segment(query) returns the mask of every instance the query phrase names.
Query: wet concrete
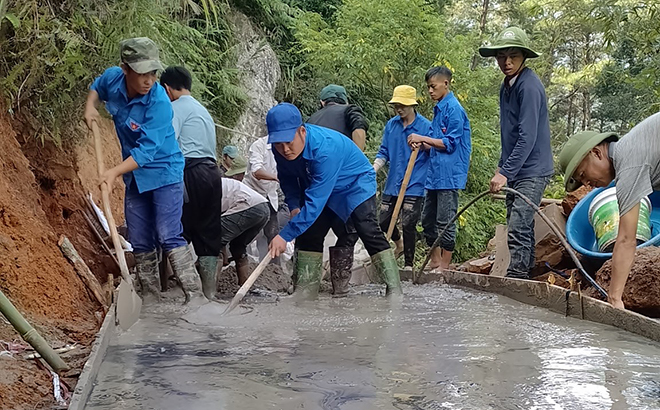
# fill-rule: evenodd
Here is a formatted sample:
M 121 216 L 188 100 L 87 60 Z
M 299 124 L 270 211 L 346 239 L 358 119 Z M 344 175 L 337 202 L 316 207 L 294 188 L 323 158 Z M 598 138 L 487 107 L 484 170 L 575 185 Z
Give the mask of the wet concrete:
M 404 286 L 406 297 L 400 305 L 367 293 L 340 300 L 322 296 L 317 302 L 297 302 L 285 296 L 276 303 L 266 303 L 236 310 L 228 317 L 219 317 L 223 304 L 181 317 L 179 309 L 171 305 L 143 309 L 143 318 L 128 331 L 113 339 L 86 409 L 185 409 L 194 410 L 217 409 L 247 410 L 258 409 L 339 409 L 343 410 L 394 409 L 434 410 L 439 409 L 660 409 L 660 345 L 615 328 L 569 318 L 494 295 L 443 285 Z

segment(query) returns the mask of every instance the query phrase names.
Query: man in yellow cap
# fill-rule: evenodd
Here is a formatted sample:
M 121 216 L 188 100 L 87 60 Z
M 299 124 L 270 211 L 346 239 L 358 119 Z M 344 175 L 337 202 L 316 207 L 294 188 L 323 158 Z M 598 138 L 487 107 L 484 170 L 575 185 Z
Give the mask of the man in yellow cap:
M 660 188 L 660 113 L 656 113 L 638 124 L 619 140 L 615 133 L 599 133 L 591 131 L 584 131 L 576 134 L 567 141 L 559 156 L 560 166 L 565 175 L 566 191 L 573 191 L 583 184 L 592 187 L 605 187 L 614 180 L 616 184 L 616 194 L 619 210 L 619 227 L 612 258 L 612 277 L 608 293 L 608 300 L 614 307 L 624 309 L 622 294 L 634 259 L 637 242 L 636 237 L 640 208 L 640 200 Z
M 394 89 L 393 96 L 390 103 L 398 115 L 389 120 L 384 130 L 382 142 L 373 165 L 376 172 L 382 167 L 389 162 L 388 174 L 383 193 L 379 221 L 381 230 L 387 232 L 392 218 L 399 217 L 393 215 L 395 205 L 402 183 L 412 150 L 407 141 L 409 135 L 413 134 L 430 135 L 432 131 L 431 122 L 415 110 L 417 103 L 416 89 L 408 85 L 400 85 Z M 419 152 L 406 190 L 401 212 L 401 217 L 403 236 L 395 226 L 391 239 L 396 243 L 395 253 L 397 257 L 403 252 L 404 258 L 404 269 L 412 270 L 415 252 L 416 234 L 416 226 L 420 218 L 424 196 L 424 186 L 427 174 L 429 155 L 428 150 Z

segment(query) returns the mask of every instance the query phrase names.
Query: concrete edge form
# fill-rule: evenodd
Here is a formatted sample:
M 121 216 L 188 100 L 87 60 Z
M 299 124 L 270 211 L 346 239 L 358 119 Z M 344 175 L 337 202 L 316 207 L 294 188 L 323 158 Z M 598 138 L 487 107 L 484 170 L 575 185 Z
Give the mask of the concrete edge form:
M 68 410 L 83 410 L 90 395 L 99 370 L 106 353 L 110 338 L 114 334 L 116 327 L 116 313 L 115 304 L 111 304 L 107 314 L 93 344 L 90 355 L 84 366 L 73 394 Z
M 437 282 L 480 290 L 498 294 L 526 304 L 542 307 L 567 316 L 613 326 L 660 343 L 660 322 L 632 311 L 615 309 L 608 303 L 544 282 L 508 278 L 454 271 L 445 271 L 440 273 L 424 273 L 419 278 L 419 284 Z M 401 271 L 401 280 L 412 280 L 410 271 Z

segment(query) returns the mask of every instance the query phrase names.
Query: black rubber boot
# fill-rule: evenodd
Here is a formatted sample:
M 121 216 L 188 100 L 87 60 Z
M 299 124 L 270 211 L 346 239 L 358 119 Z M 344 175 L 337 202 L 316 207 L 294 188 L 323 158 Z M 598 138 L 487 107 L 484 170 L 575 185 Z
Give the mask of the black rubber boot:
M 333 290 L 333 297 L 345 297 L 349 292 L 349 283 L 351 278 L 354 253 L 353 247 L 329 247 L 330 273 Z
M 249 263 L 248 259 L 246 255 L 242 255 L 241 257 L 235 260 L 236 266 L 236 271 L 238 279 L 238 283 L 240 287 L 246 282 L 250 275 L 249 268 Z
M 156 251 L 144 253 L 135 253 L 134 256 L 136 264 L 136 273 L 141 286 L 141 293 L 144 304 L 156 302 L 160 301 L 160 292 L 161 288 L 158 256 Z
M 185 295 L 185 300 L 184 304 L 190 304 L 194 306 L 203 304 L 209 302 L 202 291 L 202 286 L 200 278 L 194 266 L 192 255 L 188 246 L 186 245 L 174 249 L 168 252 L 167 256 L 173 271 L 181 284 Z

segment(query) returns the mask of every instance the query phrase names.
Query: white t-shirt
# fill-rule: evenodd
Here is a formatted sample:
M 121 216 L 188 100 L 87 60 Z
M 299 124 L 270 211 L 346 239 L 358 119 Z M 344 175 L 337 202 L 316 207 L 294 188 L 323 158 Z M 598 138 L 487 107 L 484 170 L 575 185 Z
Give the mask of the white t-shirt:
M 262 195 L 267 198 L 274 210 L 278 210 L 278 194 L 277 190 L 279 185 L 276 181 L 264 180 L 260 180 L 254 177 L 253 173 L 260 169 L 277 176 L 277 165 L 271 147 L 267 142 L 268 137 L 266 136 L 256 140 L 250 147 L 249 152 L 249 160 L 244 180 L 244 183 L 249 186 Z
M 267 202 L 265 198 L 261 195 L 243 183 L 237 180 L 223 177 L 222 180 L 222 198 L 221 215 L 225 216 L 237 213 L 248 209 L 259 204 Z

